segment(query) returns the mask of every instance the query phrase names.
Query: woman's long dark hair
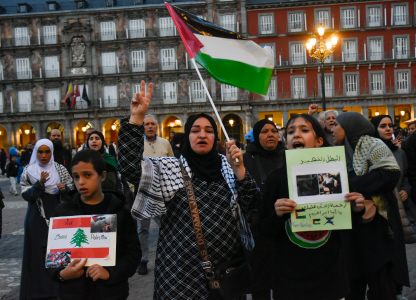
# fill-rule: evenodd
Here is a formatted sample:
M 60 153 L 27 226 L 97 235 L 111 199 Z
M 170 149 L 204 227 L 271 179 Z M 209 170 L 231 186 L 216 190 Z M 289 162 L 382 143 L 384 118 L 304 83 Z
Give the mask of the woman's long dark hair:
M 285 137 L 287 140 L 287 128 L 298 118 L 302 118 L 307 122 L 312 125 L 312 127 L 315 133 L 317 138 L 321 138 L 323 139 L 323 143 L 322 147 L 330 147 L 331 145 L 328 141 L 324 130 L 321 126 L 319 122 L 314 118 L 308 114 L 298 114 L 293 116 L 288 120 L 288 121 L 285 128 L 286 128 Z

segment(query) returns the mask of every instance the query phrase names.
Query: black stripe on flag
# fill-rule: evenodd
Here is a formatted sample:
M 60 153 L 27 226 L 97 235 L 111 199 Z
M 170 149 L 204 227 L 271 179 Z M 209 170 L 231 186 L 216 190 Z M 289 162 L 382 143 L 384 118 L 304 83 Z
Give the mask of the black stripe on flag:
M 229 30 L 223 28 L 217 25 L 199 18 L 198 17 L 175 6 L 172 7 L 185 23 L 193 33 L 198 34 L 223 38 L 234 39 L 239 39 L 248 40 L 239 34 Z

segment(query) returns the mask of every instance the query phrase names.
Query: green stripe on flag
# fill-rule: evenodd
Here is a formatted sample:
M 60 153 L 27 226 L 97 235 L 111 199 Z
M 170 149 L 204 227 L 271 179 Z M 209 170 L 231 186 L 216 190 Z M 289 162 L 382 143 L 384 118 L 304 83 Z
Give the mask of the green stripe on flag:
M 196 57 L 196 61 L 210 73 L 213 78 L 222 83 L 234 86 L 254 92 L 262 95 L 266 95 L 268 90 L 273 69 L 261 68 L 236 61 L 224 59 L 216 59 L 199 51 Z

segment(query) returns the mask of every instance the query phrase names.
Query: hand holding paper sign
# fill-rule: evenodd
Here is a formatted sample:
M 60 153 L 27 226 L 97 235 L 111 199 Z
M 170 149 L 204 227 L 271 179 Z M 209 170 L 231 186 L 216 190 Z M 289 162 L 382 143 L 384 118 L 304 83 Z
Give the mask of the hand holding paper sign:
M 285 199 L 278 199 L 275 204 L 275 208 L 276 214 L 280 217 L 287 213 L 292 213 L 295 209 L 297 204 L 294 200 L 283 198 Z
M 87 269 L 86 276 L 91 278 L 94 280 L 92 281 L 97 281 L 99 279 L 105 280 L 109 279 L 110 275 L 108 271 L 103 267 L 99 265 L 95 264 L 94 264 Z
M 349 193 L 345 195 L 345 201 L 350 201 L 351 203 L 351 207 L 354 212 L 359 212 L 363 210 L 364 208 L 364 201 L 365 199 L 363 195 L 359 193 L 353 192 L 354 193 Z
M 60 270 L 60 275 L 64 280 L 68 280 L 78 278 L 84 273 L 84 269 L 83 269 L 87 261 L 87 259 L 74 259 L 66 268 L 61 271 Z

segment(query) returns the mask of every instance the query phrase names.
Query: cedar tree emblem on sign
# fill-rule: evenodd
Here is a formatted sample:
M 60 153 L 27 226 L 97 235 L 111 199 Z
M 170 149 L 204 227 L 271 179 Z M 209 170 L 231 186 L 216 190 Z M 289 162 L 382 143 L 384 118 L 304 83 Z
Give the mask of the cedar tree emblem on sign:
M 74 235 L 71 240 L 70 244 L 75 244 L 74 248 L 75 247 L 82 247 L 81 243 L 85 243 L 89 244 L 87 238 L 87 237 L 84 232 L 85 231 L 80 228 L 79 228 Z

